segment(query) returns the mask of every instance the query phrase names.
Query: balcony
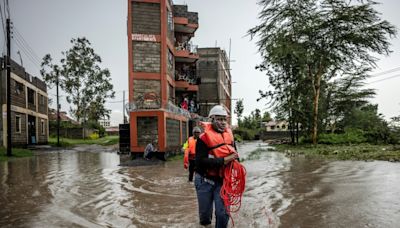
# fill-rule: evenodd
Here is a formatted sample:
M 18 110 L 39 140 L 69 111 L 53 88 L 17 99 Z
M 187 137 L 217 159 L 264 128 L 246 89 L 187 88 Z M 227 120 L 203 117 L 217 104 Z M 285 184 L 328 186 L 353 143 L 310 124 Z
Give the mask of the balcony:
M 190 113 L 186 107 L 186 109 L 182 108 L 181 108 L 177 106 L 171 102 L 170 101 L 167 103 L 167 107 L 166 109 L 170 112 L 176 114 L 182 115 L 188 118 L 191 118 Z
M 178 42 L 177 40 L 175 48 L 175 61 L 177 62 L 190 63 L 194 63 L 199 57 L 199 55 L 197 53 L 197 45 L 194 45 L 190 42 Z
M 200 84 L 200 79 L 197 75 L 196 69 L 195 65 L 191 64 L 176 64 L 175 69 L 175 83 L 185 82 L 190 85 L 196 85 Z
M 184 72 L 176 70 L 175 71 L 175 80 L 178 81 L 184 81 L 192 85 L 196 85 L 200 84 L 200 80 L 199 79 L 196 75 L 195 73 L 189 72 Z
M 198 13 L 196 12 L 188 12 L 187 6 L 185 5 L 174 5 L 174 14 L 173 12 L 174 20 L 174 28 L 175 32 L 188 33 L 192 34 L 197 30 L 198 26 Z
M 190 113 L 197 113 L 199 109 L 199 106 L 197 101 L 196 100 L 197 95 L 193 92 L 177 92 L 176 95 L 176 101 L 177 101 L 176 105 L 180 107 L 180 108 L 189 112 Z

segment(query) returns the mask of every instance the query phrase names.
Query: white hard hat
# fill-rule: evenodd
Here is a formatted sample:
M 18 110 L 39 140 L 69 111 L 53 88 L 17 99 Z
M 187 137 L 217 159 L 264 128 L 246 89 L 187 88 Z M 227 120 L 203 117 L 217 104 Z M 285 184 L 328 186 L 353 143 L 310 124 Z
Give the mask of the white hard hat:
M 195 133 L 201 133 L 201 129 L 197 126 L 193 128 L 192 132 Z
M 223 106 L 219 105 L 214 106 L 212 109 L 211 109 L 209 113 L 209 117 L 211 117 L 215 115 L 220 116 L 228 116 L 228 114 L 226 110 Z

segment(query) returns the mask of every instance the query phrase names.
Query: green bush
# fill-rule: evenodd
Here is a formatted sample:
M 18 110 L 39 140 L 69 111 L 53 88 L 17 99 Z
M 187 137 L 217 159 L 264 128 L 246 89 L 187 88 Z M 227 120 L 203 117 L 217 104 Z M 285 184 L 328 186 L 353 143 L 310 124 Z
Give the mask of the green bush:
M 94 139 L 98 139 L 99 138 L 99 134 L 95 132 L 96 133 L 93 133 L 89 135 L 89 139 L 94 140 Z
M 255 138 L 255 136 L 257 132 L 257 130 L 250 129 L 244 128 L 238 128 L 234 130 L 234 134 L 237 135 L 239 135 L 242 139 L 243 140 L 254 140 Z
M 98 136 L 101 138 L 105 136 L 105 128 L 98 123 L 99 122 L 93 121 L 88 121 L 87 123 L 87 127 L 93 129 L 97 129 L 98 131 Z
M 243 141 L 242 137 L 238 134 L 234 134 L 234 138 L 235 142 L 242 142 Z
M 329 134 L 320 134 L 319 136 L 318 143 L 325 144 L 346 144 L 351 143 L 355 144 L 362 143 L 367 141 L 367 139 L 364 135 L 363 131 L 358 129 L 349 129 L 344 132 L 346 133 L 338 134 L 331 133 Z

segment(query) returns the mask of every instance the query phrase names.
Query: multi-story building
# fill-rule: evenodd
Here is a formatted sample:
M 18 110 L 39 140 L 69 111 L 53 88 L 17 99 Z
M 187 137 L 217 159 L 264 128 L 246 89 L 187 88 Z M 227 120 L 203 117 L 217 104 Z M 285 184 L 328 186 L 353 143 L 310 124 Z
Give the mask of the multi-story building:
M 107 128 L 111 127 L 111 121 L 108 117 L 108 119 L 105 118 L 103 119 L 98 120 L 98 122 L 100 125 L 101 126 L 105 128 Z
M 130 137 L 130 150 L 134 153 L 141 153 L 149 142 L 155 141 L 158 146 L 158 151 L 167 152 L 179 149 L 188 136 L 189 122 L 192 115 L 198 111 L 198 78 L 196 74 L 196 62 L 199 57 L 196 52 L 196 48 L 190 41 L 198 27 L 198 13 L 188 11 L 185 5 L 173 5 L 171 0 L 128 0 L 128 33 L 129 83 Z
M 6 71 L 3 64 L 0 82 L 0 86 L 1 90 L 0 95 L 1 113 L 3 113 L 0 117 L 0 141 L 3 146 L 7 146 L 7 120 L 6 116 L 7 108 L 7 93 L 11 93 L 11 118 L 12 144 L 15 145 L 24 146 L 32 144 L 46 144 L 48 141 L 48 98 L 46 84 L 38 78 L 28 74 L 22 66 L 11 60 L 11 87 L 10 91 L 7 91 L 6 84 Z M 2 63 L 4 59 L 0 59 Z
M 201 83 L 199 86 L 199 114 L 202 116 L 207 116 L 210 110 L 213 106 L 218 104 L 223 105 L 227 110 L 230 115 L 231 109 L 231 103 L 232 99 L 231 95 L 232 91 L 231 85 L 232 85 L 230 70 L 230 65 L 229 60 L 225 51 L 217 47 L 215 48 L 199 48 L 197 53 L 201 56 L 197 62 L 197 69 L 198 75 L 201 79 Z

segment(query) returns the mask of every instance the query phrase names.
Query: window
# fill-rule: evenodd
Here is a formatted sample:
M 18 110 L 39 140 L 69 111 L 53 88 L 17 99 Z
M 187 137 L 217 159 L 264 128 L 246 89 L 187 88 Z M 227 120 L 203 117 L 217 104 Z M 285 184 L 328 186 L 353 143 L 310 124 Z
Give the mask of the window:
M 45 104 L 44 101 L 44 96 L 40 94 L 39 95 L 39 103 L 40 105 L 44 105 Z
M 21 118 L 18 114 L 15 118 L 15 132 L 17 133 L 21 133 Z
M 41 120 L 41 134 L 44 135 L 45 135 L 45 127 L 44 120 Z
M 29 88 L 28 89 L 28 103 L 35 104 L 35 97 L 34 99 L 35 95 L 35 91 Z
M 15 82 L 15 92 L 16 94 L 20 94 L 23 93 L 24 89 L 23 91 L 23 84 L 16 81 Z

